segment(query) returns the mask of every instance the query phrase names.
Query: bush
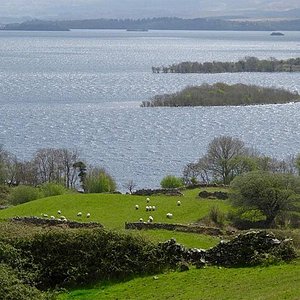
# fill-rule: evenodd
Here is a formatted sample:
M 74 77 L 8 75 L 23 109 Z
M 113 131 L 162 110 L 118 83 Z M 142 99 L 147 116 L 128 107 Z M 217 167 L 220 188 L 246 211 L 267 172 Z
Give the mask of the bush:
M 284 213 L 295 211 L 299 210 L 300 196 L 299 190 L 300 182 L 300 177 L 289 174 L 272 173 L 261 171 L 256 171 L 243 174 L 243 175 L 235 177 L 231 184 L 232 190 L 233 191 L 232 195 L 233 204 L 237 207 L 244 210 L 259 210 L 265 217 L 265 225 L 268 227 L 274 226 L 277 217 Z
M 29 285 L 24 284 L 17 276 L 15 272 L 5 264 L 0 264 L 0 295 L 2 300 L 32 300 L 47 299 L 51 299 L 51 296 L 42 293 L 36 288 Z
M 21 185 L 12 189 L 10 196 L 10 202 L 14 205 L 22 204 L 23 203 L 38 199 L 42 197 L 42 195 L 40 191 L 36 188 L 28 186 Z
M 99 169 L 95 169 L 87 175 L 84 184 L 85 188 L 85 192 L 90 193 L 95 193 L 114 192 L 116 189 L 116 183 L 112 176 L 110 175 L 103 169 L 97 170 Z
M 63 186 L 59 184 L 53 183 L 44 183 L 40 188 L 41 191 L 44 197 L 48 197 L 52 196 L 61 195 L 67 193 L 67 189 Z
M 209 212 L 209 216 L 210 220 L 214 222 L 216 224 L 220 226 L 223 226 L 225 221 L 226 216 L 225 215 L 219 208 L 219 207 L 215 205 L 213 206 L 212 206 Z
M 18 270 L 19 274 L 23 275 L 23 279 L 27 282 L 32 274 L 32 280 L 38 288 L 43 289 L 53 288 L 57 286 L 67 286 L 92 283 L 97 280 L 112 280 L 130 278 L 130 276 L 157 273 L 165 269 L 169 266 L 169 261 L 161 251 L 154 244 L 147 242 L 139 237 L 112 232 L 101 229 L 88 230 L 64 231 L 56 230 L 38 234 L 32 237 L 22 238 L 11 240 L 5 240 L 12 245 L 6 246 L 2 245 L 5 261 L 11 267 Z
M 9 198 L 9 195 L 10 191 L 9 187 L 8 187 L 4 185 L 0 185 L 0 205 L 6 204 Z
M 179 188 L 183 186 L 183 181 L 182 179 L 172 175 L 168 175 L 164 177 L 160 183 L 161 187 L 166 189 Z

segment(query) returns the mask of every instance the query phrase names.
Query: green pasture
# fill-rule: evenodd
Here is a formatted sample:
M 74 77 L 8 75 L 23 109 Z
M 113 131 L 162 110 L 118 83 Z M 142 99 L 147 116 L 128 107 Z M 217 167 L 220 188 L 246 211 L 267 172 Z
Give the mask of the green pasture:
M 300 299 L 300 259 L 293 262 L 294 263 L 251 268 L 223 268 L 209 267 L 202 269 L 193 268 L 185 272 L 169 272 L 155 276 L 138 277 L 124 282 L 113 282 L 101 283 L 86 287 L 76 287 L 68 292 L 64 292 L 59 296 L 59 300 L 122 299 L 138 300 L 149 299 L 201 300 L 212 299 L 226 299 L 230 300 L 239 299 L 275 300 L 280 299 Z M 146 221 L 150 215 L 154 217 L 154 222 L 163 222 L 188 224 L 193 223 L 207 215 L 211 207 L 217 205 L 221 211 L 226 212 L 231 208 L 228 201 L 198 198 L 199 189 L 184 191 L 184 196 L 180 197 L 172 196 L 156 196 L 150 197 L 150 203 L 146 202 L 147 197 L 113 194 L 70 194 L 40 199 L 0 211 L 0 234 L 4 236 L 24 235 L 45 230 L 41 227 L 27 226 L 6 223 L 7 219 L 16 216 L 34 216 L 41 217 L 41 213 L 57 217 L 64 215 L 67 219 L 85 222 L 94 221 L 99 222 L 109 229 L 124 232 L 124 222 L 135 222 L 142 218 Z M 134 235 L 140 235 L 154 242 L 164 241 L 173 237 L 180 243 L 188 247 L 208 248 L 216 245 L 221 238 L 198 234 L 178 232 L 163 230 L 154 230 L 140 231 L 134 230 L 129 232 Z M 145 207 L 156 205 L 156 211 L 146 212 Z M 167 219 L 166 214 L 170 212 L 174 215 L 172 219 Z M 77 217 L 77 212 L 82 212 L 82 217 Z M 181 200 L 181 206 L 177 206 L 177 200 Z M 57 214 L 58 209 L 62 211 L 61 215 Z M 85 217 L 87 213 L 91 214 L 90 218 Z M 139 209 L 135 210 L 135 205 L 139 205 Z M 294 233 L 294 237 L 298 235 L 298 230 Z M 279 232 L 282 236 L 285 232 Z M 57 230 L 65 230 L 61 228 Z
M 280 300 L 286 299 L 293 300 L 299 300 L 300 290 L 300 259 L 293 263 L 264 267 L 242 268 L 222 268 L 210 267 L 203 269 L 192 269 L 186 272 L 173 272 L 140 278 L 136 278 L 126 282 L 118 283 L 111 283 L 103 284 L 89 288 L 80 288 L 64 294 L 59 297 L 60 300 L 98 300 L 102 299 L 109 300 L 117 299 L 144 300 L 155 299 L 165 300 L 169 299 L 180 300 L 210 300 L 214 299 L 223 300 Z
M 16 206 L 0 211 L 0 219 L 10 218 L 16 216 L 35 216 L 40 217 L 44 214 L 57 217 L 64 216 L 69 220 L 73 220 L 85 222 L 93 221 L 99 222 L 109 229 L 123 229 L 125 222 L 137 222 L 141 217 L 146 222 L 151 214 L 155 222 L 179 223 L 186 224 L 195 222 L 206 215 L 212 206 L 218 205 L 221 210 L 226 211 L 231 207 L 226 201 L 218 200 L 206 200 L 198 198 L 198 190 L 186 191 L 185 195 L 181 197 L 173 196 L 156 196 L 150 197 L 150 203 L 146 203 L 146 197 L 116 194 L 68 194 L 40 199 Z M 146 205 L 156 206 L 156 211 L 146 212 Z M 173 213 L 173 219 L 167 219 L 166 213 Z M 77 212 L 82 212 L 82 217 L 77 217 Z M 181 200 L 181 206 L 177 206 L 177 200 Z M 87 212 L 91 214 L 90 218 L 86 217 Z M 135 210 L 135 205 L 139 205 L 139 209 Z M 61 210 L 61 216 L 56 212 Z

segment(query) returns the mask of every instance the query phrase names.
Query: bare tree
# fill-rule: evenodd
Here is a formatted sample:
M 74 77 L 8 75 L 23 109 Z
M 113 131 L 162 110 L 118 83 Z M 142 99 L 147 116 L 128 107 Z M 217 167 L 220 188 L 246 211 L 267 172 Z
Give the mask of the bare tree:
M 79 159 L 79 153 L 75 150 L 72 151 L 67 149 L 55 149 L 49 148 L 47 149 L 41 149 L 37 151 L 34 157 L 33 162 L 37 170 L 37 176 L 39 183 L 54 182 L 62 184 L 68 188 L 75 187 L 78 176 L 75 164 Z
M 128 189 L 130 194 L 132 194 L 137 185 L 135 183 L 132 179 L 130 180 L 122 186 L 127 189 Z

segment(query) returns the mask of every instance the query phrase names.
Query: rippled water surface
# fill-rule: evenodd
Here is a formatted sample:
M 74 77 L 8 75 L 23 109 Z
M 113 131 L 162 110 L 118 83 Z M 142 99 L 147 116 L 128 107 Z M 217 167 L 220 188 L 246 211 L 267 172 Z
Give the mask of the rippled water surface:
M 234 60 L 247 56 L 286 58 L 300 56 L 300 32 L 286 32 L 285 37 L 271 37 L 268 32 L 199 32 L 161 31 L 137 32 L 115 31 L 78 31 L 54 33 L 36 32 L 0 32 L 0 142 L 10 151 L 25 159 L 29 159 L 36 149 L 44 147 L 76 147 L 89 162 L 105 166 L 116 178 L 120 186 L 129 179 L 134 179 L 140 188 L 157 186 L 161 178 L 168 173 L 180 175 L 185 164 L 195 160 L 206 151 L 207 145 L 212 138 L 221 134 L 227 134 L 241 138 L 248 144 L 267 154 L 280 157 L 300 151 L 300 104 L 241 107 L 171 108 L 139 108 L 140 102 L 160 93 L 172 92 L 189 85 L 222 81 L 230 83 L 240 82 L 280 87 L 300 91 L 300 73 L 269 74 L 265 73 L 219 74 L 151 74 L 151 66 L 183 61 Z

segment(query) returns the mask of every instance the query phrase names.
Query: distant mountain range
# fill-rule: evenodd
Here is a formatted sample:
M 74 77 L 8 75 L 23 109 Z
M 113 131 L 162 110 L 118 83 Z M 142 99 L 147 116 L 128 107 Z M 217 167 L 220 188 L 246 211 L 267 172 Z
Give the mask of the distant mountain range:
M 7 18 L 13 22 L 18 22 L 17 18 L 26 17 L 54 20 L 114 18 L 119 18 L 123 19 L 128 18 L 142 18 L 163 17 L 168 16 L 172 17 L 191 18 L 230 16 L 261 18 L 267 18 L 271 17 L 282 18 L 300 18 L 300 0 L 294 0 L 212 0 L 155 0 L 75 0 L 45 0 L 41 1 L 33 0 L 10 0 L 8 1 L 1 1 L 0 8 L 0 13 L 4 18 L 0 18 L 0 22 L 7 23 Z
M 287 31 L 300 31 L 300 19 L 273 21 L 236 21 L 213 18 L 199 18 L 193 19 L 171 18 L 148 18 L 146 19 L 94 19 L 82 20 L 60 21 L 48 21 L 36 20 L 19 23 L 8 24 L 3 26 L 2 30 L 27 30 L 31 31 L 35 30 L 48 31 L 65 31 L 71 29 L 119 29 L 142 30 L 226 30 L 249 31 L 276 31 L 280 30 Z

